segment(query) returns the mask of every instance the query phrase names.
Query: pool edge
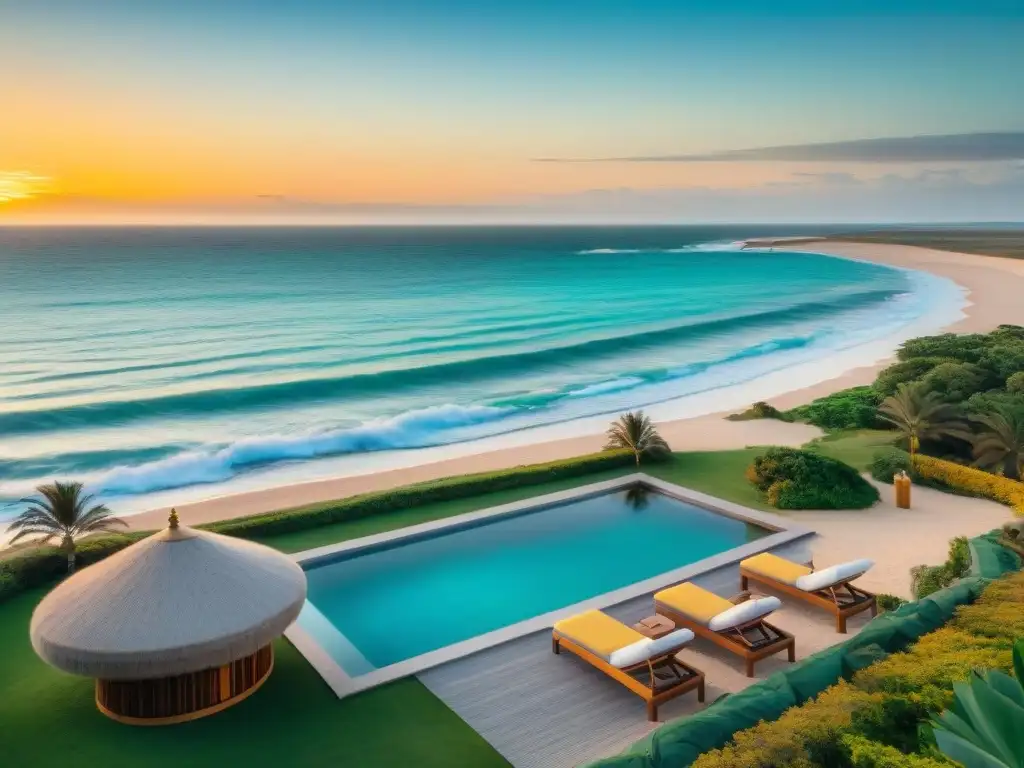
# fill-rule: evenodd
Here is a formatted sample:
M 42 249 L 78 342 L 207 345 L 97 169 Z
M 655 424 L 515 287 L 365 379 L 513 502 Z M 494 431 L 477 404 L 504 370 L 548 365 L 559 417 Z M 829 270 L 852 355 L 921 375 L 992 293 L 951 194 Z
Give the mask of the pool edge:
M 606 493 L 640 483 L 671 497 L 728 517 L 757 525 L 772 531 L 769 535 L 687 565 L 556 610 L 354 677 L 349 676 L 297 622 L 286 630 L 285 635 L 340 699 L 344 697 L 404 678 L 528 635 L 547 630 L 558 620 L 586 610 L 605 609 L 740 561 L 745 558 L 815 534 L 813 530 L 797 525 L 782 516 L 756 510 L 655 478 L 644 473 L 633 473 L 618 478 L 391 531 L 296 553 L 290 557 L 301 566 L 330 560 L 341 554 L 349 555 L 406 540 L 412 541 L 449 529 L 458 529 L 484 521 L 494 520 Z

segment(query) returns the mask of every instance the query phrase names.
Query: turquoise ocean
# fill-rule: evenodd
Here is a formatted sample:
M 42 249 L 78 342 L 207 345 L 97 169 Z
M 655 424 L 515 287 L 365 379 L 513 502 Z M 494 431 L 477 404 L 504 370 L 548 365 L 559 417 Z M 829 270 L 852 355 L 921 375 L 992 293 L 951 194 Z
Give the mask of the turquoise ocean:
M 889 346 L 931 324 L 950 321 L 934 314 L 935 307 L 959 308 L 963 298 L 954 284 L 929 275 L 813 254 L 738 249 L 737 239 L 771 233 L 770 228 L 669 227 L 405 228 L 248 228 L 0 229 L 0 521 L 15 514 L 13 502 L 47 479 L 80 479 L 120 511 L 144 508 L 158 499 L 193 498 L 310 478 L 359 468 L 413 450 L 509 436 L 544 425 L 562 425 L 562 431 L 632 407 L 650 407 L 742 385 L 753 389 L 763 377 L 884 341 Z

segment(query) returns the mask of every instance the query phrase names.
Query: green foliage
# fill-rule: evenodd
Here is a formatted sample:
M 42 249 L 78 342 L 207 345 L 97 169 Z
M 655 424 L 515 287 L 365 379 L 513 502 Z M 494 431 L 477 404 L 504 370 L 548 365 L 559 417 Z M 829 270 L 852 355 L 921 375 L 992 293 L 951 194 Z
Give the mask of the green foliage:
M 1010 377 L 1019 372 L 1024 371 L 1024 342 L 1017 342 L 1012 345 L 998 345 L 988 348 L 982 355 L 980 364 L 994 373 L 1000 382 L 1004 382 Z
M 1006 391 L 1011 394 L 1024 395 L 1024 369 L 1013 374 L 1006 380 L 1005 387 Z
M 859 509 L 869 507 L 880 499 L 878 491 L 860 476 L 855 469 L 841 462 L 811 451 L 788 448 L 772 448 L 756 457 L 748 472 L 748 477 L 766 496 L 769 504 L 779 509 Z
M 879 418 L 894 427 L 903 437 L 912 455 L 918 450 L 921 442 L 928 440 L 939 440 L 948 436 L 961 437 L 965 435 L 966 428 L 956 407 L 943 401 L 938 394 L 927 389 L 927 385 L 922 382 L 913 384 L 903 384 L 898 387 L 896 393 L 882 401 L 878 409 Z
M 871 387 L 884 397 L 894 394 L 900 384 L 911 383 L 918 381 L 940 364 L 954 362 L 947 358 L 935 357 L 917 357 L 906 360 L 902 360 L 887 367 L 880 372 Z
M 999 410 L 975 416 L 979 429 L 973 440 L 974 456 L 979 466 L 987 469 L 1001 471 L 1007 478 L 1020 479 L 1024 470 L 1024 408 Z
M 970 569 L 971 559 L 968 541 L 965 537 L 957 537 L 951 540 L 947 561 L 940 566 L 931 566 L 923 565 L 912 568 L 911 573 L 912 591 L 916 598 L 921 599 L 949 585 L 954 581 L 967 575 Z
M 895 476 L 901 472 L 906 472 L 913 477 L 912 467 L 909 454 L 902 450 L 895 448 L 890 448 L 876 453 L 869 468 L 872 478 L 881 483 L 892 483 Z
M 542 464 L 530 465 L 500 471 L 448 478 L 291 509 L 227 520 L 199 527 L 219 533 L 246 538 L 258 538 L 306 530 L 336 523 L 357 520 L 437 502 L 466 498 L 492 492 L 541 484 L 628 466 L 634 461 L 631 453 L 619 451 L 606 452 Z M 37 547 L 0 559 L 0 602 L 26 589 L 51 583 L 59 578 L 67 569 L 67 557 L 56 547 Z M 82 540 L 77 547 L 78 562 L 85 566 L 101 559 L 152 533 L 148 532 L 132 532 L 125 534 L 92 537 Z
M 871 386 L 859 386 L 834 393 L 788 411 L 787 415 L 792 419 L 808 422 L 823 429 L 830 430 L 868 428 L 882 426 L 877 416 L 877 409 L 883 396 Z
M 961 334 L 945 333 L 940 335 L 920 337 L 908 340 L 901 347 L 898 353 L 899 360 L 909 360 L 913 358 L 943 358 L 963 362 L 977 363 L 991 342 L 985 334 Z
M 963 408 L 969 414 L 980 414 L 1008 410 L 1019 410 L 1024 409 L 1024 393 L 1012 393 L 1000 390 L 994 390 L 977 394 L 970 397 Z
M 964 401 L 972 395 L 988 389 L 993 382 L 989 372 L 977 365 L 971 363 L 943 362 L 936 366 L 920 380 L 927 391 L 937 393 L 945 402 L 956 403 Z
M 955 697 L 952 707 L 934 719 L 934 736 L 939 747 L 946 756 L 968 768 L 1024 768 L 1024 647 L 1024 639 L 1015 644 L 1013 658 L 1017 680 L 998 670 L 974 672 L 968 681 L 954 684 Z
M 736 414 L 732 414 L 726 417 L 729 421 L 740 421 L 764 419 L 775 419 L 785 421 L 790 421 L 789 416 L 768 403 L 762 401 L 754 402 L 751 407 L 742 412 Z
M 895 595 L 884 593 L 880 593 L 876 595 L 876 603 L 880 612 L 894 611 L 908 602 L 900 597 Z
M 893 747 L 875 742 L 867 738 L 853 734 L 847 734 L 842 737 L 842 742 L 848 754 L 849 764 L 852 768 L 949 768 L 951 764 L 946 761 L 910 754 L 906 754 Z

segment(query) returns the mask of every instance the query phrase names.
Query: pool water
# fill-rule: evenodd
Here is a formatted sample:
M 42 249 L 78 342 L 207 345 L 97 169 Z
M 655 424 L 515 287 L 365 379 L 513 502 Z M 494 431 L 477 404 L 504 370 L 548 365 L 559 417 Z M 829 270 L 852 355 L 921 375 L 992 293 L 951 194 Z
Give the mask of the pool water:
M 720 553 L 769 534 L 767 530 L 640 487 L 617 491 L 499 519 L 378 550 L 346 556 L 308 567 L 308 601 L 298 622 L 350 676 L 357 676 L 609 592 Z

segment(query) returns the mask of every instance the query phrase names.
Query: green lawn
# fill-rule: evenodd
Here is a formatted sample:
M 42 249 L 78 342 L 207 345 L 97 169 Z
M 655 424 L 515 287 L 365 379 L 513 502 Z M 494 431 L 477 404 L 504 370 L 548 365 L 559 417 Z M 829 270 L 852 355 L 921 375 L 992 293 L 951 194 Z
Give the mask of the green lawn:
M 860 430 L 848 430 L 832 433 L 812 441 L 805 446 L 827 456 L 844 462 L 862 471 L 867 471 L 876 452 L 885 447 L 891 447 L 896 442 L 897 436 L 893 431 L 862 429 Z
M 505 760 L 415 679 L 400 681 L 340 701 L 288 642 L 278 641 L 276 669 L 262 690 L 237 706 L 208 719 L 169 728 L 134 728 L 113 723 L 95 710 L 91 681 L 57 672 L 39 660 L 30 647 L 27 630 L 31 611 L 46 590 L 35 590 L 0 604 L 0 749 L 4 765 L 204 766 L 245 765 L 348 765 L 362 768 L 456 766 L 508 766 Z M 625 469 L 424 506 L 385 515 L 262 539 L 264 543 L 289 553 L 609 479 L 630 472 Z M 732 451 L 676 454 L 666 463 L 644 465 L 643 470 L 659 478 L 758 509 L 770 510 L 743 475 L 759 448 Z M 869 449 L 869 436 L 860 435 L 822 443 L 822 450 L 858 456 Z

